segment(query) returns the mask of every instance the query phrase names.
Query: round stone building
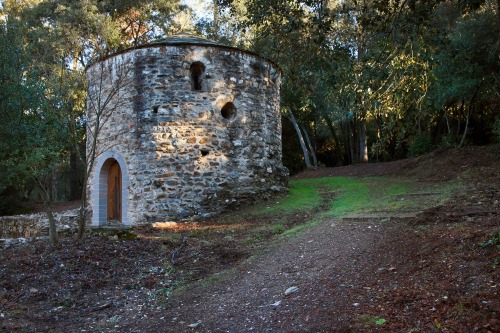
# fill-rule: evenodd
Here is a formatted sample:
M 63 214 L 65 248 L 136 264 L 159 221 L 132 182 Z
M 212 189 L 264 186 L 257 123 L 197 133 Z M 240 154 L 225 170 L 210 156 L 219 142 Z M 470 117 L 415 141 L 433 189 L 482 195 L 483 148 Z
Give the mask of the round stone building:
M 234 206 L 264 200 L 285 191 L 289 174 L 282 164 L 280 101 L 280 70 L 276 65 L 254 53 L 223 45 L 189 35 L 177 35 L 157 42 L 128 49 L 96 62 L 87 69 L 88 93 L 88 111 L 87 152 L 90 156 L 95 146 L 95 158 L 90 175 L 87 191 L 93 226 L 105 225 L 108 221 L 118 221 L 125 225 L 135 225 L 160 221 L 179 220 L 200 216 L 206 217 Z

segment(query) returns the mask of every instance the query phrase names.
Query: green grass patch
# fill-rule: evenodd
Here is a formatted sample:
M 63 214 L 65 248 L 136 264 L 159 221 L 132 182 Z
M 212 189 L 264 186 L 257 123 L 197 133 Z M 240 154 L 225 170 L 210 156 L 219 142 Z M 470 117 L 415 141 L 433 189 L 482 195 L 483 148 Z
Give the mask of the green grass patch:
M 317 210 L 320 216 L 343 216 L 349 214 L 365 214 L 383 212 L 414 211 L 440 204 L 448 199 L 456 186 L 452 184 L 442 185 L 431 185 L 427 183 L 410 182 L 396 178 L 384 177 L 356 178 L 346 177 L 331 177 L 325 178 L 295 180 L 290 182 L 290 193 L 285 197 L 280 199 L 275 203 L 269 203 L 257 206 L 252 215 L 272 215 L 280 213 L 288 213 L 305 212 Z
M 298 180 L 290 182 L 290 189 L 288 194 L 286 197 L 280 198 L 274 203 L 268 203 L 256 206 L 251 215 L 267 215 L 279 213 L 291 213 L 299 211 L 310 211 L 320 206 L 322 202 L 322 198 L 319 192 L 321 185 L 321 179 L 308 179 L 306 180 Z
M 380 182 L 372 178 L 367 178 L 359 179 L 344 177 L 337 177 L 332 179 L 330 185 L 335 194 L 334 199 L 329 205 L 329 210 L 325 211 L 322 215 L 328 215 L 341 216 L 347 214 L 357 213 L 365 210 L 371 204 L 370 199 L 370 191 L 374 188 L 374 184 L 379 184 Z
M 449 182 L 445 184 L 434 184 L 426 182 L 418 182 L 390 177 L 371 177 L 363 178 L 341 177 L 329 177 L 325 178 L 305 179 L 291 181 L 289 194 L 273 203 L 255 206 L 249 214 L 264 216 L 268 215 L 274 219 L 273 233 L 285 235 L 295 234 L 315 225 L 326 219 L 339 218 L 348 215 L 377 214 L 420 211 L 433 206 L 441 204 L 450 198 L 457 185 Z M 286 215 L 298 213 L 306 213 L 311 216 L 301 224 L 287 230 L 280 228 L 286 225 Z
M 330 205 L 330 209 L 324 212 L 323 215 L 328 216 L 342 216 L 354 214 L 389 213 L 419 211 L 442 203 L 449 199 L 455 187 L 453 184 L 441 185 L 439 188 L 434 185 L 412 182 L 395 178 L 385 177 L 372 178 L 335 178 L 331 185 L 335 187 L 335 198 Z

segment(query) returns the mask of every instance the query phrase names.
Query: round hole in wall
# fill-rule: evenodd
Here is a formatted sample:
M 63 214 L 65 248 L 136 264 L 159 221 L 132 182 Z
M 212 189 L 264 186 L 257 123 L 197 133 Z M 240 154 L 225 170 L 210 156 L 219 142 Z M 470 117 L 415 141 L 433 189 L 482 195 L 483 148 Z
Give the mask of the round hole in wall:
M 221 109 L 221 113 L 222 115 L 225 119 L 230 120 L 234 119 L 236 116 L 236 112 L 237 110 L 235 106 L 232 102 L 227 102 Z
M 202 156 L 207 156 L 209 154 L 210 150 L 206 148 L 203 148 L 201 149 L 200 150 Z

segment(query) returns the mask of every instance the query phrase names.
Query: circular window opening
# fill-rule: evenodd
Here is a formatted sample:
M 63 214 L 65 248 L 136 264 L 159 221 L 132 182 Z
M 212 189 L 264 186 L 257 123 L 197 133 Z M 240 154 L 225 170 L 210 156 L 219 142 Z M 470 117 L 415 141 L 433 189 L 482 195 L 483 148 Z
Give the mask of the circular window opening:
M 236 116 L 236 112 L 237 110 L 235 106 L 232 102 L 227 102 L 221 109 L 221 113 L 222 115 L 225 119 L 230 120 L 234 119 Z

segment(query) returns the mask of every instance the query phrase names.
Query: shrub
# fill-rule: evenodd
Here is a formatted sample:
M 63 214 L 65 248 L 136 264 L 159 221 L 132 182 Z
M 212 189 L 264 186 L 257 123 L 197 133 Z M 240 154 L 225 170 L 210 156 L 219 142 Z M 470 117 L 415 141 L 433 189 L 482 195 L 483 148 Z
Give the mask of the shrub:
M 432 141 L 430 135 L 427 133 L 422 133 L 417 135 L 416 135 L 411 142 L 409 146 L 408 153 L 409 156 L 419 156 L 426 153 L 431 151 L 432 149 Z

